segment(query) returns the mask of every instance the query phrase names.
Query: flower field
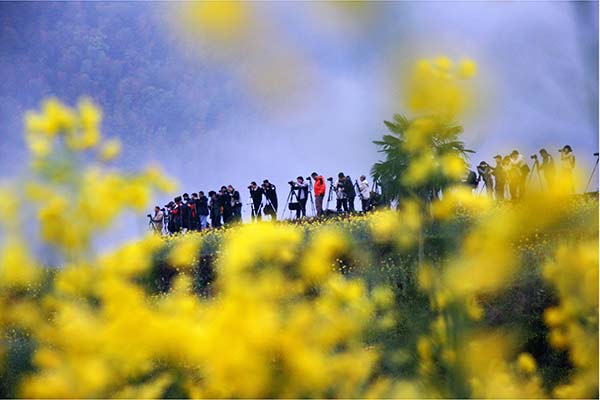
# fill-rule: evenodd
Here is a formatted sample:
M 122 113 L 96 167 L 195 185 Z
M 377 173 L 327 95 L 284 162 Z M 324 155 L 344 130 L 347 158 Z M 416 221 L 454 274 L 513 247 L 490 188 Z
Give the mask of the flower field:
M 554 190 L 530 193 L 518 202 L 496 203 L 457 183 L 464 161 L 450 152 L 434 165 L 427 145 L 442 117 L 421 117 L 411 124 L 406 149 L 412 160 L 406 182 L 417 187 L 433 176 L 447 184 L 442 198 L 426 200 L 414 195 L 399 199 L 396 209 L 383 209 L 364 215 L 294 224 L 264 222 L 166 238 L 150 235 L 99 254 L 91 243 L 124 212 L 145 210 L 156 193 L 172 191 L 173 185 L 155 166 L 135 175 L 121 173 L 109 164 L 119 154 L 119 144 L 100 135 L 101 112 L 89 101 L 82 101 L 75 109 L 51 99 L 26 116 L 26 138 L 31 152 L 30 168 L 19 181 L 3 185 L 0 209 L 2 228 L 0 259 L 0 396 L 5 397 L 50 398 L 161 398 L 168 397 L 249 398 L 302 397 L 493 398 L 598 397 L 598 197 L 565 195 L 568 182 L 559 180 Z M 418 63 L 414 105 L 416 111 L 454 114 L 464 107 L 459 81 L 443 76 L 428 62 Z M 455 74 L 468 76 L 476 67 L 465 61 Z

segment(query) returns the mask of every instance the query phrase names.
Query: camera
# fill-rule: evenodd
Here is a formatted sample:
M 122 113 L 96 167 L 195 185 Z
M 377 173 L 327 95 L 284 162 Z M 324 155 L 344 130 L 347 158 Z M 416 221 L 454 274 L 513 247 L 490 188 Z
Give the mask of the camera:
M 599 156 L 599 153 L 594 153 L 594 156 Z
M 147 214 L 148 219 L 149 218 L 152 218 L 151 214 Z
M 311 181 L 312 180 L 311 176 L 307 176 L 306 179 L 307 180 Z
M 246 187 L 250 190 L 252 189 L 252 185 L 248 185 L 250 186 Z
M 328 177 L 327 180 L 328 181 L 332 182 L 333 180 L 333 178 L 332 177 Z
M 292 186 L 294 185 L 294 181 L 288 181 L 288 184 Z
M 530 158 L 532 159 L 536 159 L 537 161 L 537 156 L 535 153 L 533 156 L 532 154 Z

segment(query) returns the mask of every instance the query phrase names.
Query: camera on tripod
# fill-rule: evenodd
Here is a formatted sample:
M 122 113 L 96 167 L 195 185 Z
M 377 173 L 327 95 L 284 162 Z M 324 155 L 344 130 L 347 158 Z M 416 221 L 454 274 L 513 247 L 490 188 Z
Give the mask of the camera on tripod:
M 294 181 L 292 180 L 290 181 L 288 181 L 288 183 L 290 186 L 294 186 Z
M 328 177 L 327 180 L 328 181 L 333 182 L 333 178 L 332 177 Z
M 312 177 L 311 176 L 307 176 L 305 179 L 309 181 L 312 181 Z
M 147 214 L 148 219 L 149 218 L 152 218 L 152 215 L 151 214 Z
M 538 159 L 538 157 L 535 153 L 533 156 L 532 154 L 530 158 L 536 160 Z

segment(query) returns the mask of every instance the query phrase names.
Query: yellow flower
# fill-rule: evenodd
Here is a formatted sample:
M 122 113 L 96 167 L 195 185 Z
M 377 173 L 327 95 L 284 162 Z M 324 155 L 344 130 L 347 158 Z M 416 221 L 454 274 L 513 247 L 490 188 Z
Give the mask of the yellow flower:
M 100 152 L 100 156 L 101 160 L 106 161 L 110 161 L 114 159 L 118 156 L 121 151 L 121 142 L 117 139 L 111 139 L 104 142 L 101 147 Z
M 3 201 L 0 201 L 0 225 L 12 225 L 16 223 L 19 215 L 18 211 L 20 206 L 18 200 L 17 192 L 13 186 L 1 184 L 0 187 L 0 197 Z
M 53 144 L 52 139 L 47 136 L 36 134 L 27 134 L 26 137 L 27 144 L 30 151 L 35 157 L 46 157 L 52 152 L 53 148 Z
M 556 329 L 554 329 L 550 331 L 549 337 L 549 341 L 552 346 L 558 349 L 563 349 L 567 348 L 569 343 L 568 337 L 562 330 Z
M 484 315 L 485 311 L 481 305 L 480 305 L 475 296 L 473 296 L 469 299 L 467 299 L 466 306 L 467 313 L 472 320 L 478 321 L 482 319 Z
M 42 104 L 43 116 L 45 121 L 43 133 L 50 135 L 54 135 L 59 132 L 70 132 L 75 128 L 76 120 L 76 116 L 72 109 L 63 105 L 56 99 L 49 99 Z M 43 125 L 37 124 L 32 124 L 40 127 Z
M 471 60 L 463 60 L 456 71 L 453 67 L 453 62 L 444 55 L 434 60 L 420 60 L 416 65 L 412 75 L 406 86 L 406 96 L 408 104 L 412 111 L 419 115 L 436 115 L 453 117 L 464 112 L 472 102 L 470 90 L 465 84 L 464 80 L 474 75 L 476 71 L 476 64 Z
M 546 324 L 550 327 L 555 327 L 561 324 L 564 320 L 564 315 L 561 311 L 560 308 L 554 307 L 549 307 L 551 308 L 547 308 L 544 312 L 544 320 Z
M 301 267 L 301 272 L 306 279 L 311 282 L 321 282 L 332 273 L 332 265 L 337 257 L 341 255 L 346 250 L 348 246 L 347 242 L 340 232 L 337 232 L 330 229 L 323 229 L 315 234 L 311 241 L 311 244 L 305 253 Z
M 373 289 L 372 294 L 372 298 L 374 303 L 381 308 L 386 308 L 390 307 L 394 305 L 395 297 L 393 291 L 389 287 L 383 286 L 378 286 Z
M 209 1 L 194 3 L 190 3 L 181 9 L 184 24 L 189 28 L 193 30 L 197 30 L 213 39 L 229 41 L 239 36 L 244 30 L 248 22 L 248 5 L 240 1 L 226 1 Z
M 435 61 L 435 66 L 440 69 L 444 71 L 450 71 L 453 66 L 453 63 L 448 57 L 444 56 L 439 56 Z
M 460 61 L 459 65 L 458 76 L 464 79 L 469 78 L 477 74 L 477 65 L 473 60 L 469 59 L 464 59 Z
M 530 374 L 536 371 L 536 364 L 535 360 L 530 353 L 521 353 L 518 357 L 517 362 L 519 369 L 523 372 L 527 374 Z
M 445 154 L 441 156 L 440 161 L 442 172 L 448 177 L 455 180 L 459 179 L 463 176 L 467 166 L 465 162 L 462 158 L 457 155 L 453 154 Z
M 78 104 L 79 118 L 79 122 L 81 130 L 85 132 L 88 131 L 97 131 L 102 118 L 102 114 L 99 108 L 95 106 L 91 99 L 85 98 L 80 100 Z
M 197 235 L 186 235 L 177 239 L 169 253 L 168 260 L 171 265 L 178 268 L 190 268 L 194 265 L 194 261 L 197 259 L 202 241 Z
M 431 290 L 434 286 L 435 272 L 431 266 L 427 264 L 420 265 L 417 273 L 418 281 L 419 286 L 422 290 L 427 291 Z
M 392 241 L 400 226 L 400 222 L 397 213 L 390 210 L 378 212 L 370 218 L 370 228 L 375 242 L 380 243 L 384 243 Z
M 41 275 L 41 272 L 29 254 L 29 249 L 20 241 L 13 239 L 6 243 L 2 249 L 0 255 L 0 287 L 13 287 L 26 288 L 36 284 Z

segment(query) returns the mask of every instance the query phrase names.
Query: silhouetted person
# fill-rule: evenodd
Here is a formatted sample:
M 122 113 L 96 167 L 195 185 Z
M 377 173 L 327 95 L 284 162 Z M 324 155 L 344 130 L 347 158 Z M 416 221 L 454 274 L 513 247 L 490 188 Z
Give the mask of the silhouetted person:
M 277 220 L 278 203 L 276 189 L 275 185 L 271 184 L 266 178 L 262 185 L 267 203 L 264 210 L 264 215 L 270 215 L 273 220 Z
M 196 193 L 192 193 L 191 198 L 187 203 L 188 206 L 190 210 L 190 229 L 193 230 L 199 230 L 199 226 L 200 224 L 198 215 L 197 210 L 197 204 L 198 196 Z
M 222 208 L 220 203 L 220 199 L 215 191 L 210 191 L 209 193 L 210 201 L 209 206 L 210 210 L 211 226 L 214 228 L 218 228 L 222 226 L 221 221 L 221 216 L 222 216 L 221 212 Z
M 189 230 L 191 229 L 191 210 L 188 204 L 190 200 L 188 192 L 183 195 L 183 201 L 181 205 L 180 204 L 181 216 L 181 225 L 182 229 Z
M 552 156 L 545 149 L 541 149 L 539 152 L 542 158 L 542 163 L 537 165 L 539 169 L 543 175 L 547 186 L 550 191 L 554 185 L 554 180 L 556 171 L 555 164 Z
M 478 182 L 483 180 L 487 195 L 492 195 L 493 191 L 493 187 L 492 168 L 485 161 L 481 161 L 477 168 L 478 174 L 479 174 L 478 178 Z
M 570 145 L 566 145 L 558 151 L 561 153 L 561 168 L 562 176 L 565 181 L 566 186 L 569 193 L 574 193 L 573 170 L 574 170 L 576 161 Z
M 234 188 L 232 185 L 228 185 L 227 192 L 229 193 L 231 205 L 231 222 L 241 222 L 242 218 L 242 205 L 240 193 L 236 190 Z
M 230 223 L 232 215 L 231 198 L 226 186 L 222 186 L 219 193 L 218 198 L 219 204 L 221 208 L 221 212 L 223 224 Z
M 302 217 L 306 217 L 306 205 L 308 198 L 308 184 L 304 182 L 304 178 L 298 175 L 297 180 L 294 184 L 293 182 L 293 187 L 296 191 L 296 195 L 299 203 L 299 207 L 296 211 L 296 218 L 298 219 Z
M 164 215 L 159 206 L 155 206 L 154 210 L 154 214 L 151 218 L 152 223 L 152 227 L 155 232 L 159 234 L 161 234 L 163 229 L 163 223 Z
M 256 182 L 253 181 L 248 188 L 249 190 L 252 203 L 252 212 L 251 214 L 252 220 L 261 220 L 262 212 L 262 199 L 264 191 L 263 188 L 259 187 Z
M 326 184 L 323 176 L 319 175 L 315 172 L 310 175 L 314 180 L 314 185 L 313 189 L 315 198 L 315 205 L 317 216 L 321 216 L 323 213 L 323 203 L 325 195 L 326 189 Z
M 340 213 L 343 207 L 344 212 L 348 212 L 348 203 L 347 196 L 345 192 L 345 177 L 343 173 L 339 173 L 337 182 L 334 185 L 336 196 L 336 212 Z
M 511 152 L 510 158 L 509 187 L 512 201 L 524 197 L 525 192 L 527 176 L 530 170 L 525 161 L 524 157 L 516 150 Z
M 348 205 L 348 211 L 350 212 L 354 212 L 355 210 L 354 204 L 356 196 L 356 193 L 354 185 L 350 176 L 345 176 L 344 181 L 344 188 L 347 199 Z
M 361 200 L 361 207 L 363 212 L 367 212 L 371 209 L 370 202 L 370 193 L 369 184 L 364 175 L 361 175 L 359 179 L 358 186 L 360 196 Z
M 197 212 L 199 216 L 200 229 L 206 229 L 208 226 L 208 221 L 209 211 L 208 200 L 203 191 L 200 191 L 196 205 Z
M 507 179 L 507 172 L 503 165 L 503 159 L 501 155 L 497 155 L 493 158 L 497 161 L 492 173 L 494 177 L 494 189 L 496 200 L 502 201 L 505 197 L 505 191 Z

